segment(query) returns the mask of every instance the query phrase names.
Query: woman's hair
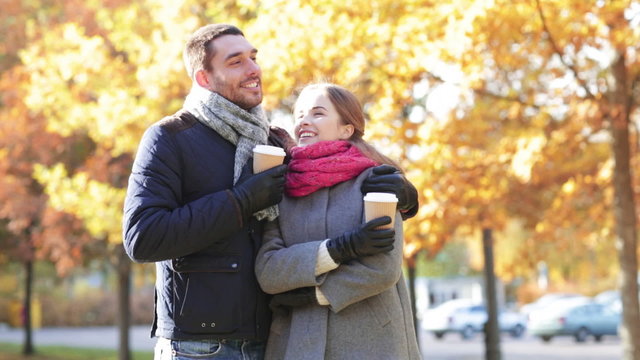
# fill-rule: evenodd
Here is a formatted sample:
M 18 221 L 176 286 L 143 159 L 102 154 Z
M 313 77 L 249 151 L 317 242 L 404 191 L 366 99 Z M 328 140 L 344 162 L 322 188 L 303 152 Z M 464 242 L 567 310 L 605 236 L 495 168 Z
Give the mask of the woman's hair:
M 365 119 L 362 106 L 356 96 L 348 90 L 338 85 L 330 83 L 315 83 L 305 86 L 302 91 L 311 90 L 317 90 L 324 91 L 335 108 L 341 120 L 344 125 L 352 125 L 354 128 L 354 132 L 351 137 L 347 140 L 359 149 L 364 155 L 380 164 L 387 164 L 392 165 L 402 171 L 398 163 L 381 153 L 363 139 L 365 127 Z

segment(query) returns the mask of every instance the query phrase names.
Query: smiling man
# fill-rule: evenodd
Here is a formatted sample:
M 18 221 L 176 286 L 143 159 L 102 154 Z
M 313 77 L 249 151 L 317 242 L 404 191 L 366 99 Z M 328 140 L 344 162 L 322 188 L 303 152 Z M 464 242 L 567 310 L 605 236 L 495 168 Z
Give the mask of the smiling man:
M 184 55 L 185 64 L 193 85 L 182 110 L 151 126 L 142 138 L 132 171 L 125 203 L 123 231 L 127 253 L 135 261 L 156 263 L 155 319 L 151 335 L 159 338 L 154 359 L 211 358 L 238 359 L 262 359 L 270 318 L 266 295 L 258 287 L 254 273 L 254 259 L 262 238 L 262 218 L 273 219 L 278 214 L 275 206 L 282 198 L 286 166 L 282 165 L 254 175 L 251 170 L 252 147 L 269 141 L 269 124 L 260 104 L 262 100 L 261 69 L 256 61 L 257 51 L 235 26 L 218 24 L 202 27 L 193 34 L 186 45 Z
M 136 262 L 156 262 L 155 315 L 150 336 L 158 338 L 154 360 L 207 359 L 262 359 L 271 319 L 267 296 L 259 287 L 254 271 L 255 258 L 262 241 L 264 223 L 279 216 L 277 205 L 283 197 L 285 164 L 253 175 L 252 166 L 252 148 L 258 144 L 272 144 L 286 148 L 292 138 L 280 129 L 271 128 L 262 108 L 262 73 L 257 61 L 257 50 L 234 25 L 212 24 L 201 28 L 191 35 L 184 49 L 184 62 L 193 86 L 180 111 L 150 126 L 143 135 L 133 166 L 124 207 L 123 230 L 125 248 L 129 256 Z M 410 216 L 417 211 L 417 195 L 414 187 L 392 169 L 384 169 L 372 177 L 366 190 L 395 192 Z

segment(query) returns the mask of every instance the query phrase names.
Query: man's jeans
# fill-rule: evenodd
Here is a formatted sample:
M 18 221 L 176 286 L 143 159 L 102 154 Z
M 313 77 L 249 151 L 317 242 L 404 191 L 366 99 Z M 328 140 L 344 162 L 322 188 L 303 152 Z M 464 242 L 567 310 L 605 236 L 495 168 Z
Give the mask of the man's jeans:
M 194 359 L 203 360 L 261 360 L 264 358 L 265 342 L 260 341 L 238 340 L 225 339 L 219 340 L 171 340 L 163 338 L 159 338 L 154 351 L 154 360 L 190 360 Z

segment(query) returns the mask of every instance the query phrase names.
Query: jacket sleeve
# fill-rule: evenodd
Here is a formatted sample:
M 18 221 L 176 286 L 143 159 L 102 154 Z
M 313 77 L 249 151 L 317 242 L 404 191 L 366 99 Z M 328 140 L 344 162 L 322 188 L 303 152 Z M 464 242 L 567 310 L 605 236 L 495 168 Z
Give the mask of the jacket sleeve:
M 183 180 L 178 150 L 173 134 L 158 124 L 147 129 L 142 139 L 133 165 L 124 206 L 123 229 L 123 236 L 126 253 L 136 262 L 160 261 L 185 256 L 225 239 L 240 229 L 242 222 L 237 201 L 229 190 L 214 192 L 189 203 L 181 204 Z
M 389 252 L 366 257 L 362 257 L 356 260 L 341 264 L 337 269 L 329 272 L 320 285 L 320 291 L 330 303 L 330 307 L 334 312 L 338 312 L 350 305 L 380 293 L 394 286 L 400 280 L 402 273 L 403 247 L 403 234 L 401 217 L 398 211 L 395 221 L 395 235 L 394 249 Z
M 316 276 L 315 273 L 319 247 L 323 240 L 300 243 L 287 247 L 283 240 L 276 220 L 268 223 L 265 227 L 262 246 L 257 255 L 255 269 L 257 279 L 264 292 L 271 294 L 275 294 L 303 287 L 319 285 L 327 274 Z

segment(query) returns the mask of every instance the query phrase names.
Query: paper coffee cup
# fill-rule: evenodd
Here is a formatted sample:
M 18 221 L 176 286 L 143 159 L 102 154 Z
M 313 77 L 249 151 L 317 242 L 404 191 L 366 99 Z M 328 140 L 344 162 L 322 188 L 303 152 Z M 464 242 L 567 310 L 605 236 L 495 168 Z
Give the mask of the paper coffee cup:
M 253 150 L 253 168 L 254 174 L 258 173 L 276 166 L 282 164 L 285 156 L 285 152 L 282 148 L 273 146 L 265 145 L 256 145 Z
M 364 197 L 364 201 L 365 221 L 367 222 L 383 216 L 389 216 L 391 219 L 391 224 L 381 226 L 378 228 L 393 228 L 394 224 L 397 205 L 398 200 L 395 194 L 389 193 L 372 192 L 366 194 Z

